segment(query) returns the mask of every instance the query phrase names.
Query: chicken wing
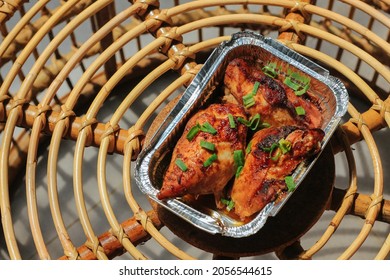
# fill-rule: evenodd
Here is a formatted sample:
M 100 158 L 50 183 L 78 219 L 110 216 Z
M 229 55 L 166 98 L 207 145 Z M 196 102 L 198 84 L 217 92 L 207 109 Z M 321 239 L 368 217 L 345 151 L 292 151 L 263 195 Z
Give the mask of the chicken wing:
M 224 82 L 227 93 L 233 95 L 239 104 L 243 104 L 247 112 L 251 117 L 260 112 L 263 122 L 267 122 L 272 126 L 289 125 L 304 126 L 312 128 L 320 128 L 322 124 L 323 119 L 318 102 L 308 91 L 301 96 L 297 96 L 293 90 L 277 79 L 271 78 L 263 72 L 260 65 L 255 61 L 243 58 L 236 58 L 229 63 L 226 70 L 224 78 Z M 252 99 L 249 104 L 245 104 L 246 96 Z M 301 113 L 295 108 L 302 108 L 301 111 L 306 113 Z M 252 97 L 248 95 L 253 92 Z
M 196 113 L 187 123 L 183 134 L 174 148 L 171 161 L 164 177 L 162 187 L 157 196 L 160 199 L 179 197 L 189 194 L 197 195 L 208 194 L 214 194 L 217 206 L 221 207 L 220 199 L 224 188 L 228 182 L 235 174 L 237 167 L 234 161 L 234 151 L 245 149 L 247 127 L 238 121 L 238 117 L 246 120 L 246 115 L 242 106 L 235 104 L 213 104 L 206 108 Z
M 231 193 L 231 198 L 234 203 L 234 212 L 243 220 L 262 209 L 268 203 L 275 200 L 279 193 L 287 189 L 285 178 L 290 175 L 301 162 L 319 152 L 324 133 L 321 129 L 312 129 L 300 128 L 293 126 L 284 126 L 280 127 L 273 127 L 261 130 L 255 133 L 250 143 L 250 151 L 247 155 L 241 172 L 235 180 Z

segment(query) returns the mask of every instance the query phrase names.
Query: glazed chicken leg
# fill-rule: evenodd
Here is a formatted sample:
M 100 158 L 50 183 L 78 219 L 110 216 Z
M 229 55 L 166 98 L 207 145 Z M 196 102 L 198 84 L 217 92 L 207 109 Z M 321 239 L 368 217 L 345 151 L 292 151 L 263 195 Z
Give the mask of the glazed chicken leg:
M 251 117 L 260 112 L 263 122 L 267 122 L 272 126 L 288 125 L 305 126 L 311 128 L 320 128 L 323 121 L 322 115 L 315 98 L 308 92 L 298 97 L 293 90 L 282 82 L 276 79 L 270 77 L 263 72 L 260 65 L 252 60 L 241 58 L 236 58 L 229 63 L 225 73 L 224 82 L 227 93 L 233 95 L 239 104 L 243 104 L 245 97 L 254 90 L 253 103 L 248 106 L 245 106 L 246 110 Z M 306 114 L 298 114 L 296 108 L 302 107 Z M 257 91 L 255 84 L 258 83 Z
M 250 143 L 251 151 L 246 155 L 245 163 L 241 172 L 235 181 L 232 189 L 231 196 L 234 205 L 235 213 L 243 220 L 262 209 L 268 203 L 275 200 L 280 192 L 287 188 L 285 181 L 286 176 L 290 175 L 299 163 L 312 156 L 320 151 L 320 143 L 324 136 L 324 132 L 319 129 L 304 129 L 293 126 L 284 126 L 280 127 L 273 127 L 261 130 L 255 133 Z
M 240 117 L 246 120 L 246 115 L 242 106 L 235 104 L 213 104 L 203 110 L 198 112 L 188 121 L 183 134 L 176 144 L 172 156 L 171 162 L 164 177 L 162 187 L 157 197 L 161 199 L 179 197 L 189 194 L 197 195 L 208 194 L 214 194 L 217 206 L 221 207 L 220 199 L 224 188 L 228 182 L 235 174 L 236 168 L 234 161 L 234 151 L 239 150 L 243 151 L 245 146 L 247 127 L 236 120 Z

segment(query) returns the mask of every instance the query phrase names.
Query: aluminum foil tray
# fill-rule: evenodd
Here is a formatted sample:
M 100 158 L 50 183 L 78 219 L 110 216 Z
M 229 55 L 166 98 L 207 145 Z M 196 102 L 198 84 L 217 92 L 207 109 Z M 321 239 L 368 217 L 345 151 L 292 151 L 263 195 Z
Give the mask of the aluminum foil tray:
M 251 221 L 244 223 L 234 219 L 217 209 L 206 205 L 196 207 L 180 199 L 159 200 L 156 196 L 161 186 L 165 170 L 168 166 L 172 151 L 189 117 L 208 101 L 223 83 L 223 78 L 226 67 L 232 59 L 242 56 L 248 56 L 265 61 L 272 61 L 311 77 L 310 88 L 313 93 L 319 97 L 324 119 L 322 127 L 325 133 L 322 150 L 337 127 L 341 118 L 346 113 L 348 102 L 348 94 L 343 84 L 336 78 L 330 75 L 328 71 L 275 40 L 250 32 L 240 32 L 233 35 L 230 41 L 224 42 L 214 50 L 192 82 L 187 88 L 178 102 L 170 112 L 152 137 L 149 145 L 144 148 L 137 161 L 134 174 L 138 187 L 153 200 L 195 226 L 209 233 L 238 238 L 249 236 L 259 231 L 265 223 L 268 217 L 276 215 L 281 208 L 294 192 L 290 192 L 279 201 L 267 204 Z M 319 153 L 316 157 L 299 165 L 292 175 L 298 188 L 300 184 L 318 158 Z

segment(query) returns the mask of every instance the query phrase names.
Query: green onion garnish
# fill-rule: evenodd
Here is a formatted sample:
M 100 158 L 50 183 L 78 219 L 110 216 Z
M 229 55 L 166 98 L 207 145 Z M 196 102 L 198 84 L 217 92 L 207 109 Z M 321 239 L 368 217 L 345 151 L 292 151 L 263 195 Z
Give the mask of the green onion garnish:
M 279 140 L 278 145 L 281 150 L 283 154 L 285 154 L 291 150 L 292 145 L 290 141 L 286 140 L 283 138 Z
M 213 135 L 214 135 L 218 132 L 216 130 L 210 123 L 206 122 L 205 122 L 200 128 L 201 131 L 209 133 Z
M 270 158 L 274 161 L 278 160 L 281 155 L 284 154 L 285 154 L 290 151 L 292 146 L 291 142 L 282 138 L 277 142 L 273 143 L 270 147 L 265 147 L 261 148 L 266 152 L 270 152 L 269 153 Z M 277 149 L 276 154 L 272 156 L 273 153 L 275 149 Z
M 211 151 L 214 151 L 215 149 L 215 144 L 212 143 L 204 140 L 202 140 L 201 139 L 200 144 L 201 147 Z
M 245 125 L 245 126 L 249 126 L 250 124 L 251 123 L 247 120 L 241 117 L 238 117 L 237 120 L 239 122 Z
M 276 150 L 276 154 L 273 156 L 271 158 L 272 161 L 277 161 L 281 155 L 281 151 L 279 148 Z M 270 154 L 271 156 L 272 151 Z
M 272 126 L 268 123 L 266 122 L 262 122 L 264 123 L 261 123 L 260 128 L 268 128 Z
M 221 201 L 225 206 L 226 204 L 226 209 L 227 211 L 231 211 L 234 207 L 234 201 L 222 198 L 221 197 Z
M 262 149 L 266 152 L 272 153 L 274 150 L 274 149 L 278 147 L 278 143 L 274 142 L 276 143 L 274 143 L 269 147 L 263 147 Z
M 189 131 L 186 136 L 186 138 L 190 141 L 195 137 L 200 130 L 200 127 L 198 123 L 197 125 L 193 126 Z
M 251 120 L 247 120 L 241 117 L 239 117 L 238 116 L 237 121 L 243 124 L 249 128 L 254 131 L 260 128 L 265 128 L 270 127 L 270 124 L 265 122 L 263 123 L 259 122 L 261 118 L 259 113 L 258 113 L 249 119 Z
M 293 81 L 292 81 L 291 77 L 286 77 L 284 81 L 284 85 L 285 84 L 289 87 L 295 91 L 297 91 L 300 87 L 300 85 L 296 83 Z
M 260 123 L 260 114 L 258 113 L 252 117 L 249 121 L 249 128 L 252 130 L 256 130 L 258 127 Z
M 211 155 L 203 164 L 204 167 L 208 167 L 209 166 L 216 160 L 217 160 L 217 153 L 216 155 L 215 153 Z
M 295 190 L 296 186 L 294 180 L 292 176 L 286 176 L 285 179 L 285 183 L 289 192 L 291 192 Z
M 306 76 L 301 75 L 297 72 L 293 72 L 290 70 L 287 77 L 285 78 L 284 83 L 289 87 L 294 90 L 295 94 L 299 96 L 303 95 L 309 89 L 310 85 L 310 78 Z
M 228 118 L 230 126 L 230 128 L 236 128 L 236 124 L 234 120 L 234 118 L 232 114 L 228 114 Z
M 250 141 L 247 146 L 245 152 L 247 154 L 249 154 L 251 151 L 252 141 Z
M 300 96 L 307 92 L 308 88 L 309 90 L 310 84 L 307 84 L 299 90 L 297 90 L 295 91 L 295 95 Z
M 176 159 L 175 162 L 176 165 L 184 172 L 188 170 L 188 169 L 185 163 L 180 159 Z
M 257 93 L 260 83 L 261 82 L 256 81 L 252 90 L 252 94 L 255 95 Z
M 298 116 L 299 115 L 300 116 L 305 115 L 306 112 L 305 111 L 303 107 L 299 106 L 294 108 L 296 109 L 295 110 Z
M 235 150 L 233 154 L 233 156 L 235 164 L 237 167 L 235 177 L 236 175 L 236 179 L 239 176 L 243 168 L 245 159 L 244 156 L 244 154 L 242 150 Z
M 243 99 L 243 104 L 245 108 L 248 108 L 254 105 L 255 105 L 255 100 L 253 96 L 253 93 L 249 93 L 249 94 L 244 95 L 242 99 Z
M 243 168 L 243 166 L 238 166 L 238 167 L 236 171 L 235 177 L 238 178 Z
M 242 150 L 235 150 L 233 153 L 233 155 L 234 161 L 237 167 L 245 165 L 244 164 L 244 154 Z
M 237 167 L 236 174 L 236 178 L 238 178 L 240 176 L 241 172 L 244 167 L 245 166 L 240 165 L 242 166 Z
M 266 65 L 262 68 L 263 73 L 272 78 L 276 78 L 278 74 L 277 71 L 276 67 L 277 67 L 276 63 L 274 62 L 270 63 Z

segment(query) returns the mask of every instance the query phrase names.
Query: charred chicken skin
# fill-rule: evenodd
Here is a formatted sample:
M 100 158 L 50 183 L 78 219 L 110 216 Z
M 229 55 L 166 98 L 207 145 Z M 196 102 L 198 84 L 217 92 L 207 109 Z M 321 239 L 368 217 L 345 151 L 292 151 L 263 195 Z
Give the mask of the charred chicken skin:
M 320 128 L 323 121 L 320 109 L 315 98 L 308 92 L 299 96 L 289 87 L 282 82 L 267 75 L 263 72 L 261 66 L 255 61 L 243 58 L 236 58 L 229 63 L 225 73 L 224 82 L 227 93 L 233 95 L 239 104 L 243 104 L 247 112 L 251 117 L 260 112 L 263 121 L 268 123 L 272 126 L 288 125 L 303 126 L 311 128 Z M 295 108 L 302 108 L 306 114 L 299 114 Z M 249 104 L 245 104 L 244 99 L 253 98 Z M 253 92 L 252 97 L 248 96 Z
M 222 207 L 220 200 L 224 188 L 228 182 L 234 175 L 236 171 L 233 153 L 238 150 L 244 151 L 246 142 L 247 127 L 236 120 L 240 118 L 246 119 L 245 111 L 241 105 L 233 104 L 213 104 L 206 108 L 196 113 L 187 123 L 183 134 L 176 144 L 173 152 L 171 161 L 164 177 L 162 187 L 157 196 L 160 199 L 179 197 L 189 194 L 195 195 L 214 194 L 216 203 L 218 207 Z
M 255 133 L 250 144 L 250 151 L 246 156 L 245 162 L 241 172 L 235 180 L 231 193 L 231 198 L 234 203 L 234 210 L 241 220 L 244 220 L 260 210 L 268 203 L 275 200 L 280 192 L 287 189 L 285 180 L 301 162 L 319 152 L 324 133 L 321 129 L 315 129 L 299 128 L 295 126 L 282 126 L 280 127 L 273 127 L 261 130 Z

